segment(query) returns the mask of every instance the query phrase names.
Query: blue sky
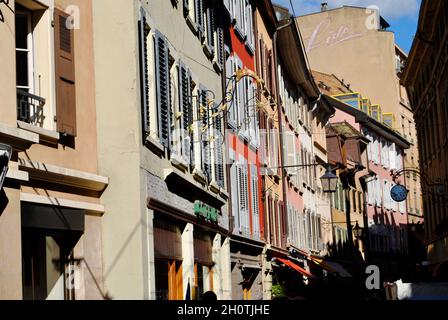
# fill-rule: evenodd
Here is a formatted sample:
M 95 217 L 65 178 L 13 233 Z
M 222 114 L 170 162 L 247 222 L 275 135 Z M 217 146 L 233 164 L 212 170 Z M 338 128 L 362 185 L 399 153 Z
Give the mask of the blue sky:
M 373 5 L 380 8 L 380 14 L 388 21 L 391 26 L 388 30 L 395 32 L 396 43 L 406 52 L 408 53 L 411 48 L 418 22 L 418 17 L 421 0 L 324 0 L 291 0 L 292 4 L 293 4 L 296 15 L 302 15 L 314 12 L 320 11 L 320 4 L 323 2 L 327 2 L 330 9 L 339 7 L 343 5 L 351 5 L 363 7 L 367 7 Z M 273 0 L 273 2 L 291 8 L 290 1 L 288 0 Z

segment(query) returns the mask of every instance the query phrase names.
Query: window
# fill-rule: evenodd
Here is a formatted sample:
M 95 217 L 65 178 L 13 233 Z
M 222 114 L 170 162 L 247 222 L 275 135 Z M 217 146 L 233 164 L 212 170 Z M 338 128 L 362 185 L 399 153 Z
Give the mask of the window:
M 259 209 L 259 200 L 258 177 L 258 172 L 257 167 L 256 165 L 252 165 L 250 166 L 251 178 L 251 199 L 252 223 L 253 227 L 252 234 L 255 239 L 259 240 L 260 238 L 260 232 Z
M 180 300 L 184 299 L 183 294 L 182 262 L 174 260 L 155 260 L 155 273 L 156 277 L 155 281 L 156 289 L 156 300 Z
M 30 93 L 34 93 L 34 74 L 33 70 L 34 66 L 33 49 L 33 42 L 32 21 L 31 23 L 32 12 L 17 4 L 16 7 L 15 23 L 16 31 L 16 70 L 17 78 L 16 80 L 17 88 Z

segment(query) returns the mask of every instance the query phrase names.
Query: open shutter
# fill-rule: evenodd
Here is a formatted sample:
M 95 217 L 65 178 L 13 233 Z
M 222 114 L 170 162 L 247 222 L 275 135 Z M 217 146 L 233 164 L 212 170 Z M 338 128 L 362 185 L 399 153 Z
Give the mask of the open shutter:
M 155 39 L 155 53 L 157 84 L 157 100 L 158 122 L 159 139 L 161 144 L 168 148 L 170 147 L 170 132 L 171 128 L 170 124 L 171 112 L 170 89 L 170 76 L 168 56 L 168 48 L 165 37 L 158 32 L 156 32 Z
M 70 16 L 61 10 L 55 9 L 54 14 L 55 51 L 56 90 L 57 131 L 71 136 L 76 136 L 76 98 L 74 48 L 74 30 L 67 28 L 67 19 Z
M 145 136 L 149 134 L 150 130 L 149 96 L 148 71 L 148 47 L 147 38 L 149 34 L 149 27 L 147 26 L 146 19 L 144 11 L 142 11 L 141 16 L 139 22 L 139 46 L 140 52 L 139 56 L 140 60 L 140 81 L 141 97 L 142 119 L 143 132 Z
M 182 113 L 182 120 L 183 142 L 183 150 L 182 155 L 185 161 L 190 164 L 194 165 L 194 162 L 192 158 L 193 150 L 193 117 L 192 98 L 190 93 L 191 83 L 191 77 L 190 73 L 187 69 L 184 64 L 180 62 L 179 65 L 179 93 L 180 109 Z
M 225 60 L 224 41 L 224 31 L 223 26 L 224 24 L 222 15 L 219 14 L 221 6 L 220 8 L 218 4 L 215 4 L 214 13 L 216 26 L 215 24 L 214 37 L 215 37 L 214 42 L 215 48 L 215 62 L 219 65 L 220 69 L 224 67 Z
M 204 173 L 210 181 L 212 176 L 211 175 L 211 156 L 210 133 L 210 113 L 206 91 L 201 88 L 198 93 L 199 99 L 198 117 L 200 120 L 202 151 L 202 169 Z
M 212 51 L 213 53 L 215 49 L 215 41 L 216 21 L 216 16 L 215 11 L 214 2 L 209 0 L 207 4 L 206 12 L 207 22 L 206 20 L 207 30 L 207 43 Z
M 233 222 L 233 228 L 234 226 L 233 233 L 234 233 L 238 234 L 239 232 L 240 227 L 239 216 L 239 196 L 240 198 L 239 189 L 239 175 L 238 166 L 236 162 L 234 162 L 231 166 L 230 171 L 231 179 L 230 177 L 231 191 L 232 212 Z
M 194 0 L 195 2 L 195 12 L 196 24 L 199 31 L 199 32 L 203 32 L 204 30 L 204 7 L 203 0 Z
M 223 144 L 224 146 L 223 120 L 223 116 L 220 110 L 219 106 L 215 105 L 214 110 L 215 117 L 214 118 L 214 140 L 215 162 L 215 179 L 218 185 L 222 188 L 224 188 L 224 149 Z
M 255 165 L 251 165 L 251 186 L 252 204 L 253 226 L 253 234 L 256 239 L 260 239 L 260 228 L 259 213 L 260 207 L 259 209 L 258 177 L 258 173 L 257 168 Z

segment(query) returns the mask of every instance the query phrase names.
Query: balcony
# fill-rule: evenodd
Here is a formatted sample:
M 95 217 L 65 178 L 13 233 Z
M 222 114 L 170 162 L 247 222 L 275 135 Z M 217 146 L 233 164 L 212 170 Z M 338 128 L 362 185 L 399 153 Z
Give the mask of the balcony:
M 43 128 L 45 118 L 44 111 L 45 99 L 41 97 L 31 94 L 26 91 L 17 88 L 17 119 L 28 124 L 39 127 Z

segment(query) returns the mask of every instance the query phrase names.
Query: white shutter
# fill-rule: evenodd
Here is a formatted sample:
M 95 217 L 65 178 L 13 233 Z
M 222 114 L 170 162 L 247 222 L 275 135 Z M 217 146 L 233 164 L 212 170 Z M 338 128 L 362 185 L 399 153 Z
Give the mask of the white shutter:
M 255 36 L 254 35 L 253 16 L 252 8 L 251 4 L 248 4 L 247 9 L 247 18 L 246 33 L 248 38 L 247 39 L 248 43 L 252 50 L 255 48 L 254 41 Z
M 397 169 L 396 152 L 396 147 L 395 143 L 392 143 L 389 150 L 390 160 L 390 168 L 391 170 L 395 170 Z
M 260 231 L 259 210 L 260 210 L 259 205 L 258 181 L 258 173 L 257 166 L 255 165 L 251 165 L 251 184 L 252 204 L 253 226 L 253 232 L 254 236 L 256 239 L 260 239 Z
M 234 223 L 234 231 L 232 232 L 239 234 L 240 227 L 239 210 L 239 192 L 240 188 L 239 167 L 238 165 L 235 161 L 231 166 L 230 170 L 231 176 L 230 182 L 231 186 L 231 191 L 232 211 L 232 215 Z

